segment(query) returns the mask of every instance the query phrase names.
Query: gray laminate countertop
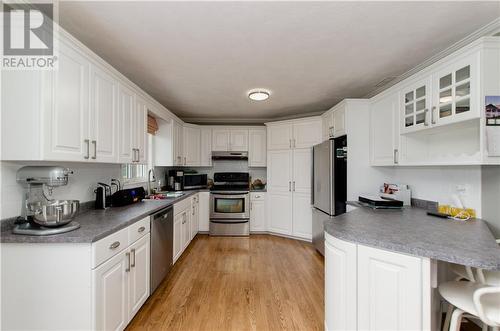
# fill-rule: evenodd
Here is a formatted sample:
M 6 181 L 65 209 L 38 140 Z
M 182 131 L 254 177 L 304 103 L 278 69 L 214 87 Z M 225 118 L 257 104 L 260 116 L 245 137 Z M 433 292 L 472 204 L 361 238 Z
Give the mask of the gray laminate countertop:
M 158 200 L 145 200 L 131 205 L 120 207 L 112 207 L 105 210 L 91 210 L 78 215 L 73 219 L 81 225 L 79 229 L 62 234 L 45 236 L 34 236 L 13 234 L 12 230 L 15 224 L 11 221 L 3 221 L 0 238 L 0 243 L 92 243 L 124 228 L 158 211 L 197 193 L 199 191 L 185 191 L 184 195 L 177 198 Z
M 493 235 L 484 221 L 476 219 L 470 220 L 465 222 L 439 218 L 427 215 L 424 209 L 410 207 L 400 210 L 379 209 L 375 210 L 365 207 L 360 207 L 345 214 L 325 220 L 324 225 L 325 231 L 333 237 L 349 242 L 402 253 L 491 270 L 500 270 L 500 248 Z

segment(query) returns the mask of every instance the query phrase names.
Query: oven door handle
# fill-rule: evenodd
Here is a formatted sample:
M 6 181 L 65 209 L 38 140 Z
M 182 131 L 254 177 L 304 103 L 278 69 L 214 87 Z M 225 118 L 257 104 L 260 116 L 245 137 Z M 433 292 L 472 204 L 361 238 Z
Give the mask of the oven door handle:
M 240 198 L 245 199 L 250 195 L 248 194 L 226 194 L 216 193 L 218 194 L 213 194 L 213 198 L 215 199 L 219 198 L 223 199 L 232 198 L 238 199 Z

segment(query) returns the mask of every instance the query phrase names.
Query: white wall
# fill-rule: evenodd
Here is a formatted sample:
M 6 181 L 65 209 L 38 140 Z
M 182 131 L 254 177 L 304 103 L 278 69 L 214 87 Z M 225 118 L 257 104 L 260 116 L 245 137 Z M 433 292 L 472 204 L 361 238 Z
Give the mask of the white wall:
M 490 228 L 496 237 L 496 238 L 500 238 L 500 166 L 483 166 L 481 175 L 482 179 L 482 216 L 488 223 Z
M 114 164 L 94 164 L 74 163 L 54 162 L 36 163 L 32 162 L 28 165 L 58 165 L 70 168 L 75 172 L 70 176 L 68 185 L 53 189 L 53 199 L 75 199 L 84 202 L 94 200 L 95 198 L 94 190 L 98 181 L 109 183 L 111 178 L 120 178 L 120 165 Z M 0 162 L 0 183 L 1 187 L 0 206 L 0 219 L 2 219 L 19 216 L 21 212 L 21 207 L 25 191 L 22 185 L 16 183 L 16 173 L 19 168 L 29 164 L 18 162 Z

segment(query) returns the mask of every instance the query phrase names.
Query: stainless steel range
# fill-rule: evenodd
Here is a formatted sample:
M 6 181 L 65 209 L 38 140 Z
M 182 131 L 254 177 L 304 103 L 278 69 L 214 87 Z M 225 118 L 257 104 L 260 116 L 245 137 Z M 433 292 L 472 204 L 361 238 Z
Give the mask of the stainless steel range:
M 234 172 L 214 173 L 214 184 L 211 189 L 210 210 L 210 219 L 209 234 L 215 236 L 249 236 L 250 205 L 249 200 L 249 181 L 250 177 L 248 173 Z

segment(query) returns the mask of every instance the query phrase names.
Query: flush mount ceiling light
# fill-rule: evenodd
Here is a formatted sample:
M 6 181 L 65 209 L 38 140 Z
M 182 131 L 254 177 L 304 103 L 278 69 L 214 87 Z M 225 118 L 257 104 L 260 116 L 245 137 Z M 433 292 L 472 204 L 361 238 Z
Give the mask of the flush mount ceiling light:
M 269 98 L 270 94 L 270 92 L 263 89 L 257 89 L 249 92 L 248 96 L 251 100 L 256 101 L 263 101 Z

